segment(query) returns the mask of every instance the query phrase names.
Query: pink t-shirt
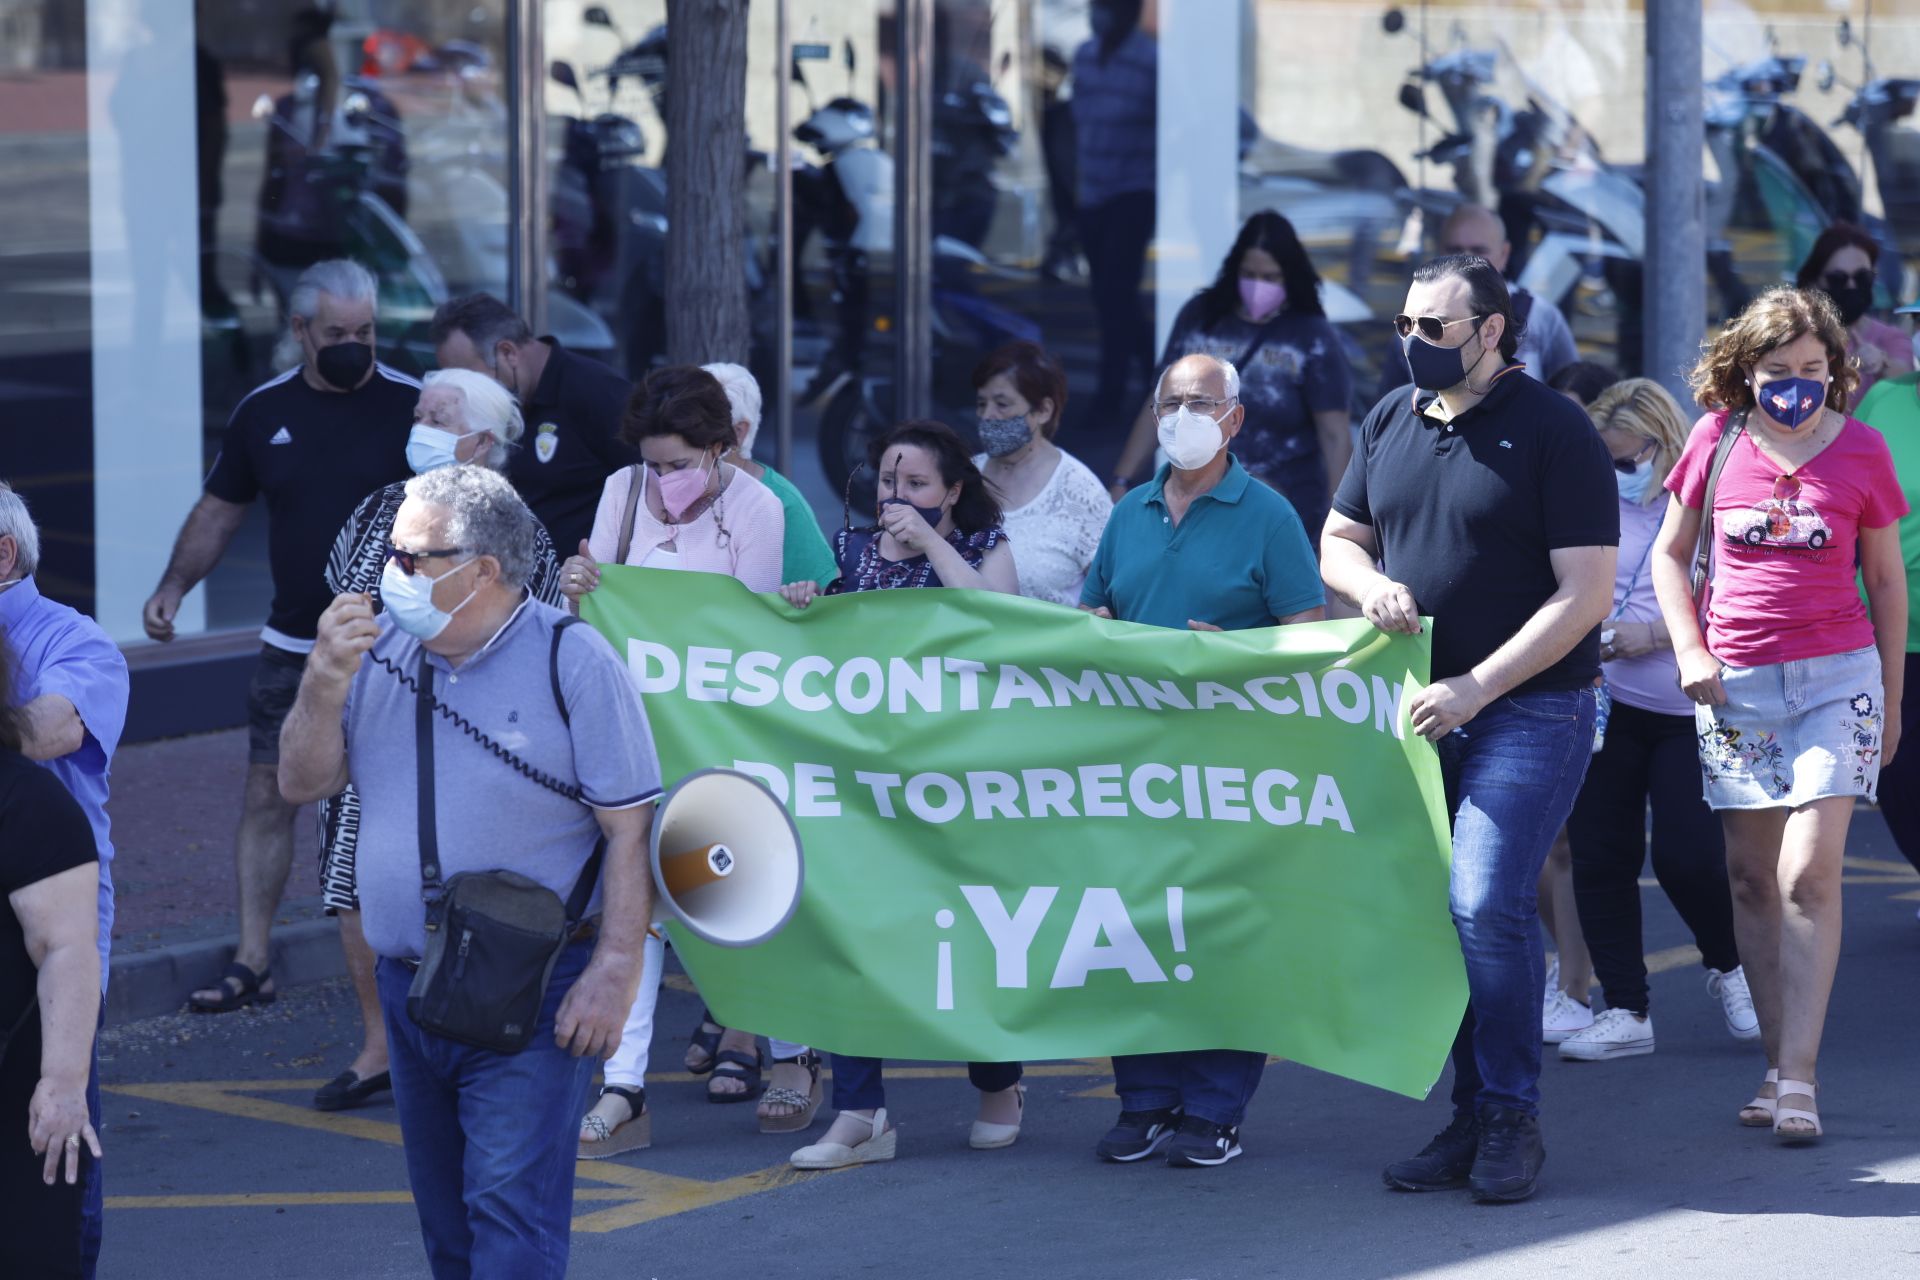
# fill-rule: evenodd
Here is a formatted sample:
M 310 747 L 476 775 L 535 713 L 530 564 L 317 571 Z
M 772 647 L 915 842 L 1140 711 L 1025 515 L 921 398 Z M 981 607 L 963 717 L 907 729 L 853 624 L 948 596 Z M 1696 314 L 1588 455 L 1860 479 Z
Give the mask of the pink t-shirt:
M 1708 606 L 1708 647 L 1719 659 L 1746 668 L 1853 651 L 1874 644 L 1874 632 L 1856 585 L 1858 530 L 1891 525 L 1909 511 L 1884 438 L 1875 430 L 1849 417 L 1838 437 L 1790 476 L 1760 451 L 1749 433 L 1734 445 L 1716 487 L 1712 522 L 1717 533 Z M 1699 507 L 1727 414 L 1715 411 L 1698 420 L 1666 485 L 1687 507 Z

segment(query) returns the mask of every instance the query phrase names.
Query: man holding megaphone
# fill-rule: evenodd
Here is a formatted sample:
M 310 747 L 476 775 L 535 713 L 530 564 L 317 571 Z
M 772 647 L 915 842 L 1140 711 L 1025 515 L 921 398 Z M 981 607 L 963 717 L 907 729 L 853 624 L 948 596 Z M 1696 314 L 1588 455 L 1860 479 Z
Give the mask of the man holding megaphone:
M 576 1130 L 598 1059 L 616 1048 L 638 984 L 653 895 L 646 853 L 661 778 L 644 711 L 616 651 L 592 629 L 526 594 L 534 553 L 533 519 L 506 479 L 484 468 L 457 465 L 415 477 L 394 522 L 378 617 L 364 595 L 341 594 L 327 610 L 280 747 L 279 786 L 294 804 L 334 795 L 350 780 L 363 797 L 357 868 L 365 934 L 378 959 L 378 988 L 391 1046 L 393 1087 L 413 1192 L 434 1276 L 563 1277 L 568 1256 Z

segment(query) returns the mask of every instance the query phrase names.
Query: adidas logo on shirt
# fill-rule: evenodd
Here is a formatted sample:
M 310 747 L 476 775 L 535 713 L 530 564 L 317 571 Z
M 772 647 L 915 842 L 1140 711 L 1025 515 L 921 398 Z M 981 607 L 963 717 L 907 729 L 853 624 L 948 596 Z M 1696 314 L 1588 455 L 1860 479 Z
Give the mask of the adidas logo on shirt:
M 269 445 L 283 445 L 292 443 L 292 437 L 287 427 L 282 425 L 269 440 Z

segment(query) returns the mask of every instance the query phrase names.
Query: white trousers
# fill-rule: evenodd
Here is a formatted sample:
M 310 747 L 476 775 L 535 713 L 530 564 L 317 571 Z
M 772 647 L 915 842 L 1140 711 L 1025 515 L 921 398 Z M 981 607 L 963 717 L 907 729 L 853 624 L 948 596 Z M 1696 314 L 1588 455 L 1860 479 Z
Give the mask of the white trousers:
M 643 971 L 640 985 L 626 1021 L 619 1047 L 604 1066 L 605 1084 L 628 1088 L 643 1088 L 648 1068 L 657 1005 L 664 974 L 664 942 L 650 933 L 643 947 Z M 773 1058 L 791 1058 L 807 1052 L 807 1046 L 770 1037 L 769 1042 Z

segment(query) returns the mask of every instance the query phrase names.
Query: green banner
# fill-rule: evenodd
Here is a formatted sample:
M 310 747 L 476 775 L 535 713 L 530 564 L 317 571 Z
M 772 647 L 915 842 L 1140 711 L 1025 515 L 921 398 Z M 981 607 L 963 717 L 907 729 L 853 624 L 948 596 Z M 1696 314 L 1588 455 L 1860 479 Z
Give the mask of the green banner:
M 673 945 L 721 1021 L 840 1052 L 904 1059 L 1003 1061 L 1210 1048 L 1258 1050 L 1419 1098 L 1438 1079 L 1465 1006 L 1465 975 L 1447 904 L 1449 844 L 1437 756 L 1408 726 L 1406 708 L 1429 674 L 1430 637 L 1387 636 L 1360 619 L 1228 633 L 1182 632 L 1108 620 L 1026 599 L 972 590 L 883 591 L 819 599 L 803 612 L 720 575 L 609 567 L 583 613 L 629 660 L 668 780 L 720 764 L 760 776 L 793 812 L 806 852 L 804 899 L 786 930 L 759 948 L 726 951 L 674 931 Z

